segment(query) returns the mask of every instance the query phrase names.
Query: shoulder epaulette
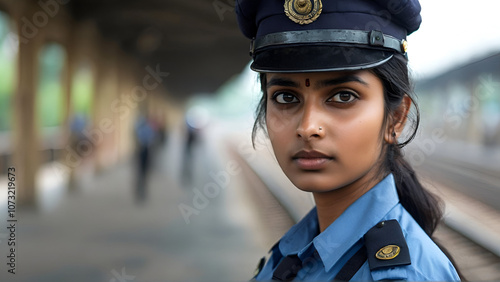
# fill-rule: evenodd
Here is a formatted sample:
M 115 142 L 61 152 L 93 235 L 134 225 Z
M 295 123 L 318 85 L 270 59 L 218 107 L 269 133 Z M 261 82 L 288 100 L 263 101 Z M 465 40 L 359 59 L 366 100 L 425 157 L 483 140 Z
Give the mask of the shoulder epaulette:
M 370 270 L 374 270 L 384 268 L 407 265 L 411 264 L 411 261 L 408 247 L 404 236 L 400 226 L 397 220 L 387 220 L 379 223 L 367 232 L 364 237 Z

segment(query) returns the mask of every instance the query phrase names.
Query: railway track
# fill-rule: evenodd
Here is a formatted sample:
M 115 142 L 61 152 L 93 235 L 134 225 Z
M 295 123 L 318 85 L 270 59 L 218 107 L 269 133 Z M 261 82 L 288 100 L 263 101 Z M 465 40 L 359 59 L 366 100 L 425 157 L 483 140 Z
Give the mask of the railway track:
M 500 211 L 500 172 L 492 169 L 481 168 L 464 162 L 446 159 L 435 156 L 431 156 L 426 159 L 424 163 L 416 168 L 421 174 L 433 179 L 441 184 L 454 189 L 474 199 L 477 199 L 494 208 Z
M 481 246 L 475 243 L 466 237 L 443 224 L 441 224 L 437 229 L 434 237 L 447 249 L 455 261 L 458 267 L 468 281 L 500 281 L 500 258 Z
M 479 280 L 496 281 L 500 280 L 500 173 L 496 169 L 482 167 L 463 161 L 450 159 L 436 154 L 428 157 L 421 166 L 416 167 L 417 172 L 424 181 L 432 179 L 432 183 L 428 183 L 427 187 L 442 198 L 447 205 L 447 211 L 452 210 L 451 215 L 446 213 L 444 223 L 436 232 L 436 236 L 446 247 L 454 258 L 467 279 L 475 281 Z

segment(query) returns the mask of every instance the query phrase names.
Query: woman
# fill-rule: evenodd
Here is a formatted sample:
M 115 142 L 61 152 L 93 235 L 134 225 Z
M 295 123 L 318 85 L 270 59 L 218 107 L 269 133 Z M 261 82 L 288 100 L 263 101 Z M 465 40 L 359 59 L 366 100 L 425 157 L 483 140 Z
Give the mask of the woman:
M 279 165 L 295 186 L 314 195 L 316 207 L 291 229 L 272 247 L 269 259 L 261 262 L 255 280 L 312 280 L 316 281 L 339 280 L 376 280 L 447 281 L 460 279 L 452 263 L 431 238 L 442 215 L 438 199 L 423 188 L 411 167 L 401 155 L 401 148 L 414 138 L 419 119 L 418 107 L 412 102 L 406 55 L 406 36 L 417 29 L 421 22 L 419 1 L 371 0 L 320 1 L 316 0 L 239 0 L 236 7 L 240 28 L 247 37 L 252 38 L 251 53 L 253 59 L 252 68 L 260 73 L 263 95 L 258 108 L 253 137 L 260 127 L 266 129 Z M 408 138 L 400 140 L 413 103 L 417 111 L 415 125 Z

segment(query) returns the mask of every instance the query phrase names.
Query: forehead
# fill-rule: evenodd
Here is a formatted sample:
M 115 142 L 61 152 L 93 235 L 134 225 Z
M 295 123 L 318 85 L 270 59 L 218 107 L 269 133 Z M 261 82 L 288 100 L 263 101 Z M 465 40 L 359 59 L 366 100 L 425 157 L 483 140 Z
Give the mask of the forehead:
M 354 71 L 342 71 L 320 72 L 314 72 L 292 73 L 266 73 L 267 82 L 274 79 L 284 79 L 300 83 L 308 79 L 310 80 L 312 84 L 316 82 L 340 78 L 349 77 L 355 77 L 360 79 L 368 84 L 379 83 L 381 82 L 379 78 L 370 70 L 358 70 Z

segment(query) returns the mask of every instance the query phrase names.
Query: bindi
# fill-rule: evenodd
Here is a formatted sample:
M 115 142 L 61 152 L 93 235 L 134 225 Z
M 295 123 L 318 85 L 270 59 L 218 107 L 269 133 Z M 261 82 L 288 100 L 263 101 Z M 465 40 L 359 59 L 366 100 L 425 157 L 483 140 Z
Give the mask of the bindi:
M 309 79 L 306 79 L 305 82 L 305 86 L 308 87 L 310 86 L 310 82 Z

